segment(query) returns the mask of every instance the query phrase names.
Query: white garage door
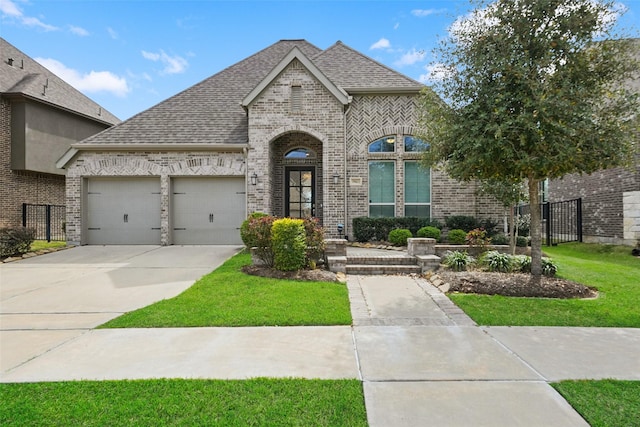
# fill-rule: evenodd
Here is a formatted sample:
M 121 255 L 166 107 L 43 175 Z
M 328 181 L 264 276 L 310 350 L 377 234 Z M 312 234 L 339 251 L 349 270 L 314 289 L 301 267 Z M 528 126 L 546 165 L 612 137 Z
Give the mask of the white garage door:
M 188 178 L 172 178 L 172 244 L 242 244 L 239 229 L 241 224 L 245 217 L 246 193 L 244 177 Z
M 86 243 L 91 244 L 160 244 L 160 178 L 144 178 L 91 178 L 87 180 L 87 191 L 86 195 L 87 207 L 87 236 Z

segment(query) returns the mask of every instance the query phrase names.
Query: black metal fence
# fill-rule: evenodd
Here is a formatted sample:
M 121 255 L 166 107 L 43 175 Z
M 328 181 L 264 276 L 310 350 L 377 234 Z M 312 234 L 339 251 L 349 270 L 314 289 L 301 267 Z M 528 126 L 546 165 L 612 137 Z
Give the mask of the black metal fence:
M 582 198 L 552 203 L 547 202 L 540 205 L 542 217 L 542 234 L 547 246 L 556 245 L 560 243 L 573 242 L 575 241 L 582 242 L 583 238 L 582 233 Z M 530 205 L 523 205 L 518 208 L 520 214 L 523 215 L 530 213 Z
M 32 228 L 36 230 L 36 240 L 59 241 L 66 241 L 65 228 L 66 207 L 59 205 L 51 205 L 29 204 L 23 203 L 22 212 L 22 222 L 24 227 Z

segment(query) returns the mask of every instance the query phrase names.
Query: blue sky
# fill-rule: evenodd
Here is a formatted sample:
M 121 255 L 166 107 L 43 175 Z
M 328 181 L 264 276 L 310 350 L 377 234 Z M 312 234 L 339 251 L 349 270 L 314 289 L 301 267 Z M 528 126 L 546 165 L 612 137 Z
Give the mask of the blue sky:
M 123 120 L 156 104 L 281 39 L 305 39 L 323 50 L 339 40 L 355 49 L 412 78 L 428 83 L 429 67 L 433 60 L 431 52 L 439 37 L 445 36 L 449 25 L 469 10 L 469 2 L 456 0 L 392 1 L 256 1 L 238 0 L 234 1 L 120 0 L 0 0 L 0 36 L 45 66 Z M 621 0 L 628 10 L 618 23 L 636 35 L 640 24 L 640 0 Z

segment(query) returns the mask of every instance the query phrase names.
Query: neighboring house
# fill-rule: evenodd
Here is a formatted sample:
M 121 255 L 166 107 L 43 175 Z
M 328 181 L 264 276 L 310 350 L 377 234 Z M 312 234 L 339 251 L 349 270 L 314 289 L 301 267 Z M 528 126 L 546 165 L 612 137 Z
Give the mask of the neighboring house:
M 303 40 L 282 40 L 118 125 L 76 144 L 57 164 L 67 169 L 67 240 L 76 244 L 239 244 L 239 226 L 249 212 L 260 211 L 279 216 L 319 218 L 330 236 L 338 237 L 338 224 L 344 224 L 344 233 L 350 235 L 353 218 L 363 216 L 422 216 L 441 219 L 453 214 L 501 218 L 501 206 L 475 194 L 475 185 L 459 184 L 438 171 L 419 168 L 418 162 L 424 143 L 416 139 L 417 97 L 425 86 L 338 42 L 324 51 Z
M 555 202 L 582 198 L 582 229 L 584 241 L 617 244 L 636 245 L 640 238 L 640 141 L 636 137 L 636 146 L 638 150 L 632 166 L 628 168 L 612 168 L 603 170 L 587 175 L 572 174 L 557 180 L 550 180 L 548 186 L 548 198 L 549 202 Z M 640 94 L 640 74 L 626 84 Z M 636 56 L 640 59 L 640 39 L 635 39 Z
M 117 118 L 6 41 L 0 37 L 0 227 L 22 226 L 22 203 L 65 205 L 65 172 L 56 167 L 56 161 L 75 143 L 99 132 L 119 122 Z

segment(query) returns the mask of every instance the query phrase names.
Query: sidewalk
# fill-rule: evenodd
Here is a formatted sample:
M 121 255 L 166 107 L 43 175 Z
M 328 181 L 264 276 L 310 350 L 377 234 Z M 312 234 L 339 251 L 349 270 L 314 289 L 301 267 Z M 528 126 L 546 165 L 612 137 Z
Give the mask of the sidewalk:
M 608 378 L 640 380 L 640 329 L 531 327 L 478 327 L 444 295 L 423 279 L 409 276 L 347 276 L 354 326 L 319 327 L 211 328 L 121 329 L 72 331 L 71 337 L 56 347 L 14 362 L 1 373 L 1 382 L 49 381 L 90 379 L 177 378 L 207 378 L 240 379 L 254 377 L 356 378 L 363 381 L 369 425 L 374 426 L 414 426 L 418 425 L 451 426 L 583 426 L 588 425 L 548 383 L 565 379 Z M 61 334 L 71 332 L 63 328 L 52 330 L 50 325 L 47 330 L 30 330 L 36 340 L 48 331 Z M 3 323 L 3 346 L 11 345 L 10 334 L 26 332 L 7 330 Z

